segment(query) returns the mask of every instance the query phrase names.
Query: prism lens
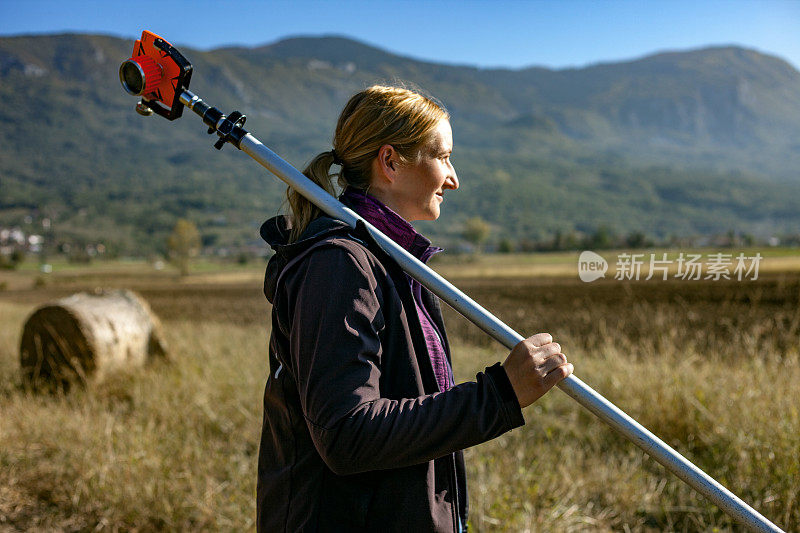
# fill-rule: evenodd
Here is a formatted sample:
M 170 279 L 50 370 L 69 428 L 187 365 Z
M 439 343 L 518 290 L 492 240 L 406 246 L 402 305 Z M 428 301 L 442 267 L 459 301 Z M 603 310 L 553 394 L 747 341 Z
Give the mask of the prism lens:
M 146 84 L 145 75 L 144 71 L 137 61 L 130 59 L 122 63 L 120 67 L 119 74 L 121 83 L 124 89 L 129 93 L 136 96 L 143 94 Z

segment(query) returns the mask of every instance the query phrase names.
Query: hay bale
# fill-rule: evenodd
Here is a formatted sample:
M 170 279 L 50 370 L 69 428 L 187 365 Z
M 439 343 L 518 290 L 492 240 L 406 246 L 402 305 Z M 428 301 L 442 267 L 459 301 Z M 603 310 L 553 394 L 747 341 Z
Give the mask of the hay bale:
M 20 360 L 24 383 L 35 388 L 47 387 L 68 388 L 71 383 L 99 382 L 109 373 L 119 369 L 142 366 L 150 356 L 166 356 L 160 322 L 143 299 L 132 291 L 123 290 L 89 292 L 79 293 L 45 305 L 35 310 L 25 323 L 20 348 Z

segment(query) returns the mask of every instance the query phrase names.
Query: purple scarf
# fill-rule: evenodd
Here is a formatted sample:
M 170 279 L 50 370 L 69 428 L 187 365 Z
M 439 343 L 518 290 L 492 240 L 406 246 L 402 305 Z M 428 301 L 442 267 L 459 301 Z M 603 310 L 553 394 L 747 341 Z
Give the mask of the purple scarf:
M 430 241 L 416 231 L 410 223 L 377 199 L 363 191 L 349 187 L 340 196 L 361 216 L 371 224 L 425 264 L 436 253 L 443 249 L 431 246 Z M 435 375 L 440 391 L 446 391 L 455 384 L 441 335 L 422 301 L 423 286 L 408 275 L 416 308 Z

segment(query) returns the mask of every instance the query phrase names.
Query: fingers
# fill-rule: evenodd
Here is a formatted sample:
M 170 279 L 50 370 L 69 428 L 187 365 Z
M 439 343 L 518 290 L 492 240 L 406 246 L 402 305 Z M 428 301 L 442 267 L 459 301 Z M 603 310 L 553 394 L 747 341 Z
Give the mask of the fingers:
M 556 352 L 547 356 L 537 365 L 540 369 L 543 376 L 547 375 L 552 371 L 561 366 L 567 363 L 567 359 L 565 355 L 561 353 L 560 354 L 560 350 Z
M 559 343 L 552 342 L 541 346 L 536 349 L 536 353 L 541 354 L 541 356 L 546 357 L 557 354 L 561 353 L 561 347 Z
M 559 365 L 567 361 L 565 359 L 559 363 L 555 361 L 548 362 L 549 358 L 556 355 L 561 354 L 561 347 L 559 343 L 552 342 L 552 336 L 547 333 L 541 333 L 525 339 L 514 348 L 522 359 L 522 364 L 531 368 L 534 368 L 541 372 L 542 378 L 547 372 Z
M 532 363 L 536 373 L 539 377 L 543 386 L 547 390 L 563 379 L 570 375 L 574 369 L 572 365 L 568 361 L 566 355 L 562 353 L 560 344 L 552 341 L 552 337 L 548 334 L 542 333 L 525 340 L 530 341 L 529 347 L 530 363 Z M 530 344 L 547 341 L 550 341 L 531 349 Z
M 573 373 L 574 369 L 573 365 L 571 363 L 567 363 L 557 367 L 551 371 L 545 376 L 544 381 L 545 385 L 549 388 L 551 388 L 559 382 L 567 377 Z
M 549 333 L 539 333 L 532 336 L 527 339 L 526 340 L 531 342 L 535 347 L 539 347 L 547 344 L 552 343 L 553 339 Z

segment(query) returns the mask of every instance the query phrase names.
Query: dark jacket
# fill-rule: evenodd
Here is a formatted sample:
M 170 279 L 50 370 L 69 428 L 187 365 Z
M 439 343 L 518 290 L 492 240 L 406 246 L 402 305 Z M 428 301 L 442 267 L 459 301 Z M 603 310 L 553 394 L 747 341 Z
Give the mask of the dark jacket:
M 273 305 L 269 357 L 269 372 L 264 399 L 264 419 L 258 466 L 257 521 L 258 531 L 455 531 L 457 522 L 467 525 L 467 493 L 462 451 L 525 423 L 505 371 L 498 364 L 477 375 L 476 380 L 439 392 L 407 278 L 396 262 L 383 252 L 362 226 L 354 230 L 342 222 L 325 216 L 314 220 L 297 242 L 286 245 L 288 233 L 285 216 L 268 220 L 261 228 L 262 237 L 276 250 L 267 267 L 263 291 Z M 438 299 L 425 289 L 425 303 L 440 331 L 444 330 Z

